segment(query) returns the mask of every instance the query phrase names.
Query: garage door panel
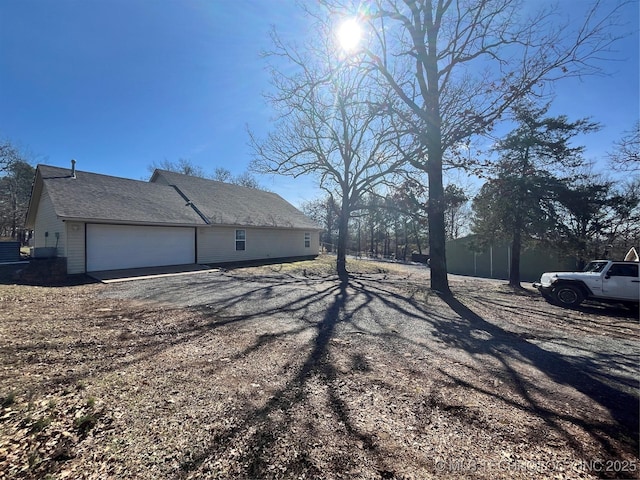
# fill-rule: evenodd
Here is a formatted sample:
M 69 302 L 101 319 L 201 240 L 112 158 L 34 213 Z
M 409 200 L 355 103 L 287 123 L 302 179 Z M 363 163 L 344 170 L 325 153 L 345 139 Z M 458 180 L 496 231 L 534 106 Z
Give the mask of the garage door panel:
M 118 225 L 87 224 L 87 271 L 94 271 L 157 266 L 187 264 L 195 262 L 195 229 L 183 227 L 161 227 Z

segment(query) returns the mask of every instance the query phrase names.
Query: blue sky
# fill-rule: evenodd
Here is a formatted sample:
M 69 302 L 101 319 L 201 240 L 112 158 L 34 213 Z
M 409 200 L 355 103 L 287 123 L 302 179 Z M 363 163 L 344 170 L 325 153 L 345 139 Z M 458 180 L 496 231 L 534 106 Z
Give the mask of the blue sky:
M 302 39 L 309 31 L 308 22 L 293 0 L 1 0 L 0 5 L 0 135 L 32 153 L 34 162 L 65 166 L 75 157 L 81 170 L 139 179 L 149 178 L 148 166 L 154 162 L 185 158 L 211 172 L 220 165 L 237 174 L 246 170 L 250 161 L 246 124 L 260 135 L 268 131 L 273 115 L 261 95 L 268 87 L 268 76 L 259 52 L 270 47 L 269 31 L 272 25 L 289 37 Z M 605 125 L 602 131 L 584 138 L 588 158 L 601 159 L 625 130 L 630 130 L 639 115 L 638 4 L 626 6 L 629 28 L 636 33 L 617 45 L 619 62 L 607 62 L 608 76 L 586 78 L 559 83 L 552 112 L 566 114 L 573 118 L 589 116 Z M 309 180 L 296 180 L 286 177 L 262 177 L 260 183 L 297 205 L 318 195 Z M 561 1 L 568 10 L 585 5 L 583 0 Z

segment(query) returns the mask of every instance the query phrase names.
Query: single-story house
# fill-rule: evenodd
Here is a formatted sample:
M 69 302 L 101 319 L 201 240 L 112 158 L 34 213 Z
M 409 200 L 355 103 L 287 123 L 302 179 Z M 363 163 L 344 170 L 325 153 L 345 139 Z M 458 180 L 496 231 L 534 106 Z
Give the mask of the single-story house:
M 59 257 L 66 258 L 67 274 L 119 269 L 199 263 L 204 264 L 218 264 L 291 258 L 315 257 L 319 251 L 319 226 L 277 194 L 260 190 L 157 169 L 148 182 L 74 170 L 73 162 L 71 169 L 42 165 L 37 166 L 26 222 L 27 227 L 34 230 L 32 245 L 35 249 L 47 248 Z

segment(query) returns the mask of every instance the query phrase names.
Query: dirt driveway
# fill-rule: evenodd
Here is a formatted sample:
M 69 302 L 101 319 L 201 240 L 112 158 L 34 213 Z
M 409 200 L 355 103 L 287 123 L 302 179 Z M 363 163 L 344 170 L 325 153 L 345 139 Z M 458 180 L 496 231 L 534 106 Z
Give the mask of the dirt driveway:
M 638 322 L 634 315 L 621 310 L 591 308 L 574 312 L 549 305 L 532 291 L 515 293 L 501 283 L 457 277 L 451 280 L 456 299 L 442 299 L 428 289 L 426 269 L 351 261 L 354 273 L 348 283 L 340 283 L 321 261 L 113 284 L 50 288 L 0 285 L 0 339 L 2 366 L 0 373 L 0 478 L 168 478 L 638 478 Z

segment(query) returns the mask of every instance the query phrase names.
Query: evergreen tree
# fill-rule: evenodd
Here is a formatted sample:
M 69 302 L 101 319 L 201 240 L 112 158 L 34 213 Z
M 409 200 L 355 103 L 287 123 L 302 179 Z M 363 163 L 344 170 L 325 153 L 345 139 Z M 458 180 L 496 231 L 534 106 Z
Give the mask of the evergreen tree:
M 489 166 L 491 178 L 482 188 L 474 203 L 475 218 L 473 230 L 485 243 L 500 237 L 510 240 L 511 246 L 511 258 L 509 284 L 514 287 L 520 287 L 520 255 L 526 237 L 541 238 L 557 224 L 556 215 L 557 201 L 568 180 L 584 162 L 582 154 L 584 147 L 574 147 L 569 143 L 576 135 L 597 130 L 598 125 L 586 119 L 571 122 L 565 116 L 546 117 L 549 105 L 538 107 L 527 101 L 517 103 L 513 110 L 516 127 L 497 144 L 496 149 L 500 156 L 496 164 Z
M 578 269 L 591 259 L 607 257 L 621 259 L 631 246 L 636 246 L 640 228 L 640 182 L 637 181 L 618 186 L 614 182 L 591 176 L 585 179 L 578 179 L 560 192 L 559 203 L 560 214 L 559 216 L 557 245 L 562 246 L 567 253 L 575 256 L 578 261 Z

